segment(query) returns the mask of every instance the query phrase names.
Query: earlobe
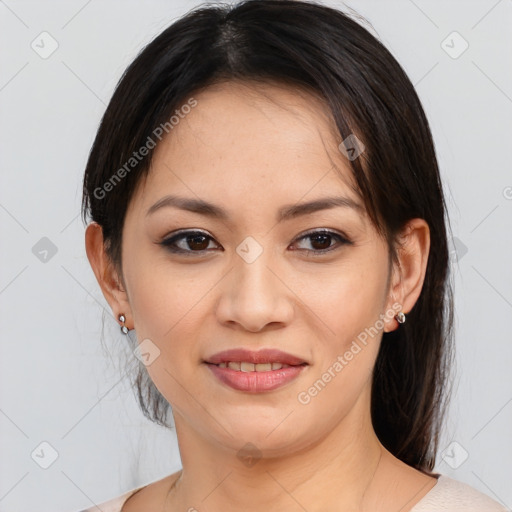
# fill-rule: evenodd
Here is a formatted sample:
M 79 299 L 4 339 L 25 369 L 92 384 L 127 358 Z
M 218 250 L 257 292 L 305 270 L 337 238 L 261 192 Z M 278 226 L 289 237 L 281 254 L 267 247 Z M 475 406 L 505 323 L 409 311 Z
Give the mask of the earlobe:
M 102 227 L 97 222 L 92 222 L 86 227 L 85 238 L 86 253 L 92 269 L 104 296 L 111 308 L 114 316 L 116 320 L 121 312 L 127 319 L 130 314 L 130 308 L 126 292 L 120 285 L 120 279 L 116 270 L 105 249 Z
M 394 265 L 393 274 L 393 282 L 389 291 L 390 301 L 387 305 L 388 309 L 399 303 L 401 309 L 395 314 L 402 312 L 406 315 L 414 306 L 420 296 L 425 278 L 430 246 L 430 232 L 428 224 L 424 219 L 416 218 L 408 222 L 399 237 L 397 251 L 398 265 Z M 389 332 L 396 329 L 404 318 L 395 316 L 387 325 L 383 332 Z

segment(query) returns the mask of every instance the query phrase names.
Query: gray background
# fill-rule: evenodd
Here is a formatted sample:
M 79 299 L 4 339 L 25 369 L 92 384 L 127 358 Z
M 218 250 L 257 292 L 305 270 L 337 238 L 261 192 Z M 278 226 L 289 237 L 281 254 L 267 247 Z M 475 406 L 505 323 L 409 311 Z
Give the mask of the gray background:
M 139 485 L 156 480 L 182 467 L 174 433 L 152 424 L 142 417 L 123 372 L 127 345 L 99 289 L 84 251 L 84 227 L 79 216 L 82 174 L 98 123 L 120 75 L 140 49 L 167 25 L 200 2 L 192 1 L 28 1 L 0 0 L 0 169 L 0 213 L 1 231 L 0 294 L 1 334 L 0 409 L 0 511 L 70 512 L 109 499 Z M 324 2 L 344 9 L 353 8 L 370 20 L 376 33 L 407 71 L 423 103 L 432 126 L 448 200 L 454 236 L 452 267 L 456 290 L 457 363 L 454 375 L 455 393 L 440 450 L 437 471 L 468 483 L 512 508 L 511 467 L 512 455 L 512 174 L 509 167 L 512 160 L 512 0 L 466 1 L 372 1 Z M 48 56 L 53 43 L 59 47 Z M 470 46 L 459 55 L 466 41 Z

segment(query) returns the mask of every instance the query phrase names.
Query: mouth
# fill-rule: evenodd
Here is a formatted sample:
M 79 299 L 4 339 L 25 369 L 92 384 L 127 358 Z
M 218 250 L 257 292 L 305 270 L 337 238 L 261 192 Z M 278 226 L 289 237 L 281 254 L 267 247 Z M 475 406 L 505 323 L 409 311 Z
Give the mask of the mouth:
M 235 390 L 247 393 L 263 393 L 279 389 L 293 381 L 304 371 L 306 371 L 307 363 L 295 365 L 284 365 L 278 362 L 270 363 L 260 363 L 256 364 L 247 362 L 235 362 L 232 361 L 215 364 L 206 362 L 207 367 L 218 383 L 219 382 L 223 385 Z
M 258 352 L 240 348 L 220 352 L 203 361 L 211 371 L 214 377 L 224 385 L 236 390 L 251 393 L 260 393 L 275 390 L 284 386 L 298 377 L 309 363 L 297 356 L 275 349 L 263 349 Z
M 308 364 L 305 360 L 297 356 L 275 349 L 264 349 L 257 351 L 253 351 L 241 348 L 223 351 L 215 354 L 203 361 L 203 362 L 223 368 L 229 368 L 236 371 L 249 372 L 263 372 L 277 370 L 294 366 L 304 366 Z
M 211 363 L 207 362 L 205 363 L 222 368 L 228 368 L 235 371 L 248 372 L 266 372 L 278 370 L 285 368 L 296 367 L 301 366 L 305 366 L 308 364 L 306 363 L 292 365 L 284 363 L 279 362 L 265 363 L 260 363 L 256 364 L 248 362 L 242 361 L 231 361 L 227 362 L 222 362 L 218 364 Z

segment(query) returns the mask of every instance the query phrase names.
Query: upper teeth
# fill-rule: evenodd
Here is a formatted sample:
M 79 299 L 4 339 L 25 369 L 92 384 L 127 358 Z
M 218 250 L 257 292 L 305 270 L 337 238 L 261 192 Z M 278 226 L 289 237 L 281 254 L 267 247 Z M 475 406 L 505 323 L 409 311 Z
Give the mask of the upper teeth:
M 269 363 L 263 363 L 255 364 L 248 362 L 223 362 L 217 365 L 223 368 L 227 367 L 234 370 L 245 372 L 250 372 L 257 371 L 261 372 L 281 369 L 282 368 L 290 367 L 290 365 L 277 362 Z

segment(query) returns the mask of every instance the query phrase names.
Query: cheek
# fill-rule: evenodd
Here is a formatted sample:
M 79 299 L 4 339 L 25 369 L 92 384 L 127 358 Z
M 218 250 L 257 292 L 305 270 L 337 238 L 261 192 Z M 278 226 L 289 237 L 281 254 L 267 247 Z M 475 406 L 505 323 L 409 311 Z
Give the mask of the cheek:
M 383 291 L 385 284 L 385 275 L 377 268 L 354 263 L 335 270 L 330 270 L 328 274 L 312 276 L 302 279 L 301 292 L 300 298 L 316 316 L 325 329 L 326 340 L 338 340 L 334 345 L 338 350 L 354 338 L 374 326 L 381 313 Z
M 197 311 L 196 307 L 200 304 L 206 292 L 214 286 L 215 282 L 211 272 L 200 272 L 199 266 L 191 265 L 187 267 L 169 263 L 160 253 L 157 258 L 153 248 L 153 252 L 141 250 L 126 261 L 126 271 L 129 288 L 130 304 L 137 332 L 145 337 L 168 341 L 172 342 L 174 333 L 187 329 Z
M 343 353 L 329 361 L 327 365 L 313 375 L 310 380 L 297 396 L 298 412 L 303 415 L 303 419 L 323 417 L 326 424 L 324 426 L 327 430 L 342 419 L 347 416 L 361 398 L 370 396 L 372 372 L 378 348 L 377 342 L 361 347 L 359 352 L 352 355 L 350 360 L 346 360 Z
M 130 287 L 130 302 L 137 338 L 140 343 L 148 339 L 157 347 L 153 350 L 159 355 L 147 367 L 148 374 L 156 387 L 167 400 L 178 407 L 182 397 L 188 394 L 183 391 L 191 386 L 187 382 L 197 369 L 199 358 L 198 347 L 194 346 L 194 341 L 197 337 L 198 320 L 196 316 L 199 309 L 201 295 L 196 286 L 180 286 L 179 278 L 169 275 L 168 269 L 160 269 L 153 267 L 151 272 L 144 271 L 141 264 L 137 270 L 132 264 Z
M 316 326 L 321 326 L 322 332 L 315 339 L 316 364 L 297 398 L 305 414 L 324 414 L 327 409 L 338 419 L 348 413 L 370 384 L 373 370 L 380 345 L 381 335 L 380 325 L 376 325 L 381 313 L 380 304 L 376 299 L 380 290 L 377 276 L 367 280 L 364 285 L 352 278 L 346 280 L 340 279 L 312 296 L 311 306 L 321 319 Z

